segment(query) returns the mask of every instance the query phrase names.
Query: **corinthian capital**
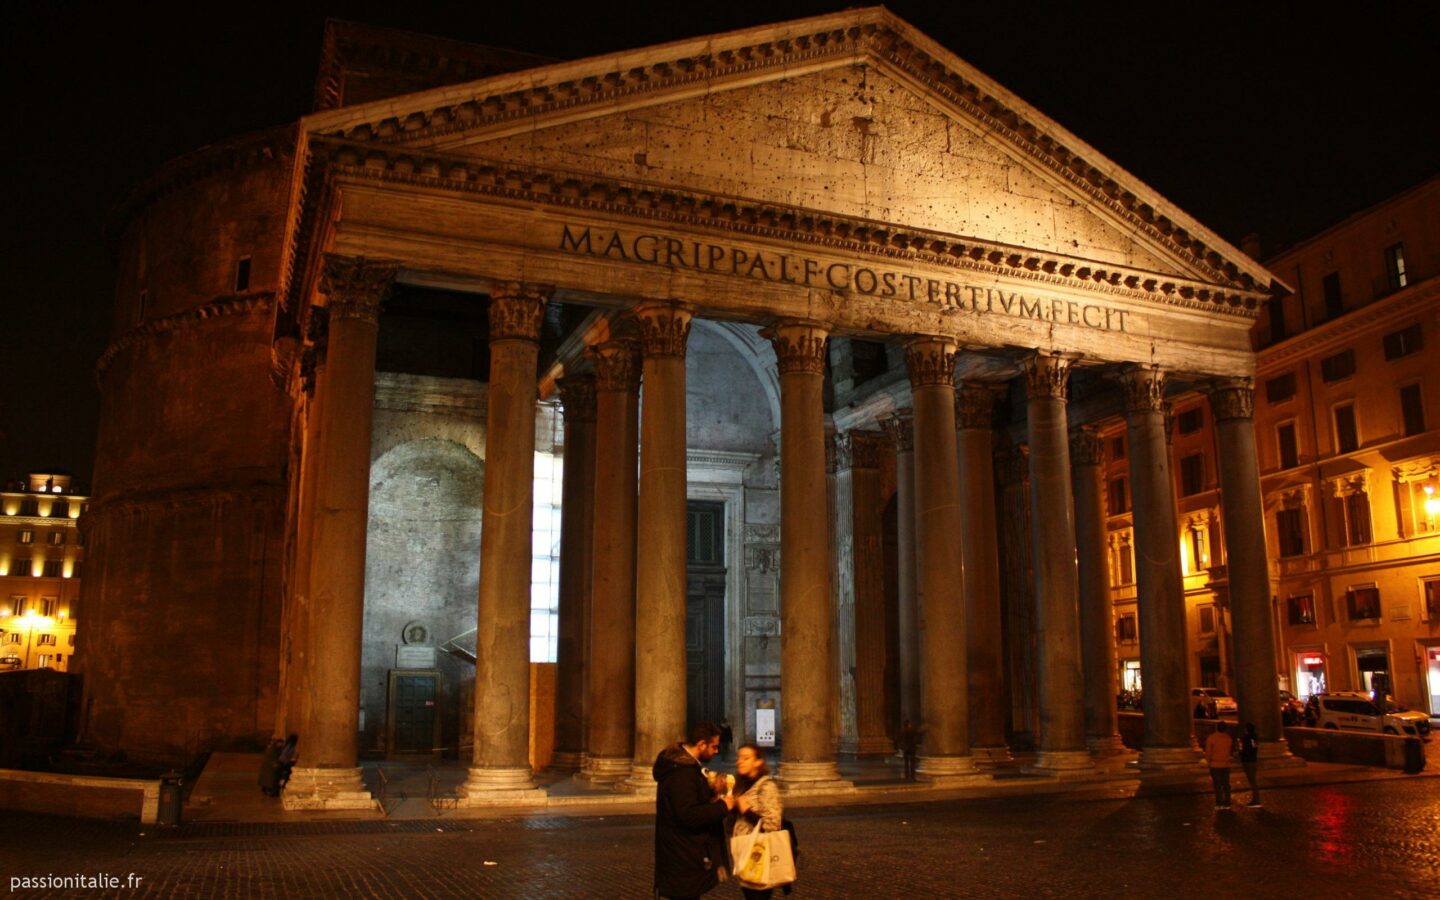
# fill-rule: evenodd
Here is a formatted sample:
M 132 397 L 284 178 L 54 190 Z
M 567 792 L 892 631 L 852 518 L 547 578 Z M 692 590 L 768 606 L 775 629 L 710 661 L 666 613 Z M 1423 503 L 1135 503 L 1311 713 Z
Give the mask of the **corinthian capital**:
M 1103 444 L 1098 427 L 1087 425 L 1071 430 L 1069 439 L 1071 466 L 1100 466 L 1103 462 Z
M 1234 378 L 1215 381 L 1208 391 L 1208 397 L 1213 417 L 1216 422 L 1231 420 L 1243 420 L 1254 419 L 1254 394 L 1253 383 L 1250 378 Z
M 593 363 L 596 376 L 596 389 L 603 391 L 637 392 L 640 384 L 642 365 L 638 344 L 635 340 L 622 338 L 609 340 L 595 345 L 586 352 Z
M 1122 372 L 1122 383 L 1124 387 L 1126 398 L 1125 408 L 1127 413 L 1166 412 L 1167 406 L 1164 397 L 1164 391 L 1166 376 L 1160 368 L 1155 366 L 1130 366 Z
M 495 285 L 491 292 L 489 311 L 489 339 L 492 344 L 504 341 L 519 341 L 538 342 L 540 337 L 545 305 L 553 291 L 551 287 L 515 282 L 507 282 Z
M 371 323 L 377 322 L 380 309 L 392 286 L 399 267 L 398 262 L 391 260 L 378 260 L 327 253 L 323 259 L 320 283 L 320 291 L 326 295 L 330 320 L 355 319 Z
M 823 376 L 829 330 L 824 324 L 808 320 L 784 319 L 762 332 L 762 336 L 769 339 L 777 359 L 777 368 L 781 375 L 799 373 Z
M 988 430 L 994 427 L 996 397 L 996 390 L 990 385 L 982 382 L 962 381 L 957 388 L 955 399 L 955 412 L 957 429 L 979 429 Z
M 953 387 L 953 383 L 957 348 L 956 342 L 952 338 L 936 336 L 920 336 L 911 339 L 905 343 L 905 358 L 912 389 L 929 386 Z
M 1028 397 L 1032 399 L 1051 398 L 1065 400 L 1068 396 L 1068 380 L 1073 364 L 1073 358 L 1060 354 L 1041 351 L 1026 359 L 1023 365 Z
M 630 314 L 639 336 L 641 350 L 644 357 L 684 357 L 693 314 L 689 306 L 675 302 L 659 301 L 646 301 L 635 306 Z
M 901 409 L 882 421 L 881 425 L 886 435 L 895 445 L 897 452 L 905 453 L 913 451 L 913 411 L 909 409 Z
M 572 375 L 566 375 L 556 381 L 562 402 L 564 419 L 567 423 L 574 422 L 594 422 L 596 418 L 596 392 L 597 380 L 595 375 L 588 373 L 577 373 Z

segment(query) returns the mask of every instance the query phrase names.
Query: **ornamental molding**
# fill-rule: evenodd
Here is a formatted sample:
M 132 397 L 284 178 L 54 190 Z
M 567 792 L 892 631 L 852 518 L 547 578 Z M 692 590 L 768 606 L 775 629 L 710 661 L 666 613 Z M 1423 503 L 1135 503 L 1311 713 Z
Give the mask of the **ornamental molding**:
M 638 392 L 641 380 L 642 364 L 638 342 L 632 339 L 615 339 L 594 345 L 587 350 L 585 355 L 593 364 L 596 377 L 596 390 L 603 391 Z
M 561 398 L 563 416 L 566 423 L 592 423 L 596 421 L 596 406 L 597 376 L 589 373 L 578 373 L 573 375 L 567 374 L 555 381 Z
M 981 429 L 988 430 L 994 427 L 996 405 L 1000 395 L 996 387 L 985 382 L 962 381 L 957 387 L 955 397 L 955 415 L 957 429 Z
M 1295 362 L 1353 342 L 1361 332 L 1383 332 L 1440 300 L 1440 282 L 1430 279 L 1367 306 L 1348 312 L 1337 319 L 1306 330 L 1280 343 L 1258 350 L 1256 357 L 1257 377 L 1272 377 L 1279 370 Z
M 742 473 L 760 459 L 760 455 L 741 451 L 699 450 L 687 450 L 687 470 L 701 469 L 731 473 Z
M 319 291 L 327 297 L 328 324 L 332 329 L 337 320 L 349 319 L 371 324 L 377 324 L 380 311 L 398 273 L 399 264 L 391 260 L 378 260 L 327 253 L 323 255 Z
M 663 302 L 644 302 L 632 308 L 630 318 L 635 324 L 643 357 L 647 358 L 664 357 L 684 357 L 694 312 L 687 304 Z
M 592 60 L 546 66 L 414 95 L 412 101 L 426 108 L 396 112 L 394 100 L 341 109 L 308 117 L 313 139 L 343 140 L 363 147 L 385 149 L 420 141 L 453 145 L 485 139 L 491 133 L 543 127 L 535 118 L 574 120 L 590 107 L 598 114 L 664 101 L 667 95 L 693 94 L 697 89 L 721 90 L 729 83 L 751 84 L 806 71 L 870 64 L 890 74 L 938 104 L 980 126 L 992 140 L 1009 146 L 1014 154 L 1046 172 L 1126 226 L 1213 281 L 1239 290 L 1269 294 L 1272 276 L 1208 230 L 1169 206 L 1161 197 L 1093 149 L 889 11 L 877 8 L 839 13 L 603 57 L 603 70 Z M 657 52 L 671 48 L 668 58 L 656 59 Z
M 1249 378 L 1239 378 L 1215 382 L 1208 390 L 1209 402 L 1214 420 L 1218 423 L 1235 420 L 1254 420 L 1255 398 L 1253 380 Z
M 1370 471 L 1368 467 L 1361 470 L 1330 477 L 1324 479 L 1324 484 L 1330 497 L 1342 498 L 1357 494 L 1368 494 L 1370 490 Z
M 1023 372 L 1026 384 L 1027 397 L 1031 399 L 1053 399 L 1066 400 L 1068 396 L 1069 375 L 1074 363 L 1074 358 L 1066 354 L 1042 352 L 1029 356 L 1023 363 Z
M 1097 426 L 1086 425 L 1071 430 L 1069 437 L 1070 458 L 1072 467 L 1085 466 L 1100 466 L 1104 464 L 1103 441 Z
M 744 539 L 747 544 L 754 543 L 779 543 L 781 539 L 780 525 L 770 524 L 745 524 L 744 529 Z
M 1143 414 L 1157 412 L 1164 414 L 1167 418 L 1165 431 L 1168 438 L 1172 430 L 1169 424 L 1169 405 L 1165 399 L 1165 391 L 1166 373 L 1156 366 L 1132 366 L 1125 369 L 1120 375 L 1125 395 L 1125 411 L 1127 415 Z
M 812 320 L 779 320 L 759 335 L 769 340 L 774 351 L 779 375 L 794 374 L 824 375 L 829 330 L 827 326 Z
M 492 291 L 488 311 L 489 339 L 490 344 L 508 341 L 537 343 L 540 338 L 548 293 L 520 285 L 507 285 L 500 289 Z
M 322 194 L 328 177 L 400 184 L 610 216 L 618 215 L 654 222 L 816 247 L 837 253 L 876 257 L 897 265 L 917 263 L 1109 296 L 1120 299 L 1255 319 L 1268 292 L 1229 290 L 1203 281 L 1124 267 L 1119 265 L 893 223 L 631 179 L 413 148 L 358 146 L 346 141 L 316 138 L 310 146 L 312 179 L 304 193 Z M 298 240 L 291 262 L 303 257 L 303 234 Z
M 1404 484 L 1428 480 L 1432 478 L 1440 477 L 1440 456 L 1407 461 L 1397 464 L 1392 469 L 1394 480 L 1398 483 Z
M 946 387 L 953 391 L 955 366 L 958 349 L 955 339 L 939 336 L 919 336 L 905 342 L 905 359 L 912 390 L 924 387 Z
M 222 297 L 196 308 L 146 321 L 123 334 L 111 343 L 100 356 L 95 367 L 97 379 L 101 377 L 119 354 L 139 344 L 157 336 L 184 332 L 204 325 L 212 320 L 237 316 L 245 316 L 271 312 L 275 298 L 275 292 L 266 291 Z
M 1308 482 L 1267 492 L 1266 497 L 1266 505 L 1282 509 L 1307 509 L 1311 507 L 1312 485 Z
M 914 436 L 913 419 L 913 409 L 902 409 L 883 419 L 880 424 L 886 435 L 899 453 L 908 453 L 913 452 L 913 440 Z
M 849 470 L 860 469 L 875 470 L 880 468 L 882 460 L 882 453 L 887 443 L 886 436 L 882 432 L 859 430 L 854 430 L 833 436 L 837 470 Z

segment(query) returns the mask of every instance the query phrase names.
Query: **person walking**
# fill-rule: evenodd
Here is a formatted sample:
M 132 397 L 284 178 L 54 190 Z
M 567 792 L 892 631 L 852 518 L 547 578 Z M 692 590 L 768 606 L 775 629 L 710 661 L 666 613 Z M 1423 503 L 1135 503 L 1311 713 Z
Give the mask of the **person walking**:
M 783 828 L 783 804 L 778 786 L 771 776 L 762 751 L 756 744 L 746 743 L 738 747 L 736 760 L 735 809 L 730 820 L 730 834 L 732 838 L 755 832 L 774 832 Z M 758 890 L 742 886 L 742 893 L 746 900 L 771 900 L 774 888 Z
M 1245 805 L 1249 808 L 1261 808 L 1260 793 L 1258 782 L 1258 757 L 1259 743 L 1255 724 L 1246 722 L 1240 744 L 1240 761 L 1250 789 L 1251 795 L 1249 800 Z
M 657 784 L 655 844 L 655 891 L 667 900 L 687 900 L 700 897 L 725 878 L 728 865 L 728 848 L 724 832 L 724 821 L 735 805 L 734 797 L 712 785 L 702 766 L 719 752 L 720 729 L 711 722 L 699 722 L 691 728 L 687 741 L 668 746 L 658 754 L 651 772 Z
M 1207 739 L 1204 746 L 1204 755 L 1211 776 L 1217 810 L 1229 810 L 1231 806 L 1230 785 L 1230 764 L 1234 746 L 1233 738 L 1229 735 L 1227 722 L 1219 721 L 1215 730 Z
M 919 744 L 926 729 L 922 726 L 916 727 L 909 719 L 905 719 L 899 737 L 899 743 L 904 761 L 905 781 L 916 781 L 916 761 Z

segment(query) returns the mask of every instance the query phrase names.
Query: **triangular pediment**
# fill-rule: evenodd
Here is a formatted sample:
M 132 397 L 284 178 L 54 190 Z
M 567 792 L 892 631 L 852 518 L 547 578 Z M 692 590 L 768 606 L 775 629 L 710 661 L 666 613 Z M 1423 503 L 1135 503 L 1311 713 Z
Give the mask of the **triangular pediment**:
M 883 8 L 869 8 L 547 67 L 311 116 L 304 123 L 314 145 L 349 146 L 348 158 L 386 166 L 408 153 L 407 167 L 443 175 L 454 160 L 470 160 L 502 173 L 585 192 L 600 180 L 627 194 L 675 191 L 689 203 L 726 209 L 727 214 L 796 219 L 835 218 L 848 233 L 858 230 L 916 247 L 956 240 L 949 251 L 1009 260 L 1012 265 L 1089 272 L 1118 284 L 1208 296 L 1210 285 L 1232 305 L 1242 293 L 1248 306 L 1278 283 L 1271 274 L 1084 143 Z

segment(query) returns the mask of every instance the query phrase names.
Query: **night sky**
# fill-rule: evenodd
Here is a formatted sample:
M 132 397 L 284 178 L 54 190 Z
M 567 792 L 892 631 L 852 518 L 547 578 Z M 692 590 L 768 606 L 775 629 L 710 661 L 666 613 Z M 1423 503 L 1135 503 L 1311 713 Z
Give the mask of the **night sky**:
M 309 110 L 324 20 L 329 15 L 569 59 L 831 11 L 846 4 L 769 2 L 556 4 L 471 2 L 225 4 L 0 0 L 3 79 L 9 117 L 3 193 L 11 237 L 5 243 L 5 390 L 0 393 L 0 478 L 8 480 L 34 469 L 67 470 L 89 483 L 99 411 L 93 364 L 109 340 L 114 263 L 101 231 L 107 214 L 134 184 L 167 159 L 234 134 L 294 120 Z M 1036 4 L 951 2 L 894 2 L 889 8 L 1094 146 L 1234 244 L 1258 232 L 1268 253 L 1440 171 L 1439 12 L 1429 3 L 1358 4 L 1347 7 L 1273 3 Z

